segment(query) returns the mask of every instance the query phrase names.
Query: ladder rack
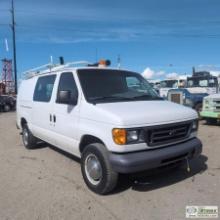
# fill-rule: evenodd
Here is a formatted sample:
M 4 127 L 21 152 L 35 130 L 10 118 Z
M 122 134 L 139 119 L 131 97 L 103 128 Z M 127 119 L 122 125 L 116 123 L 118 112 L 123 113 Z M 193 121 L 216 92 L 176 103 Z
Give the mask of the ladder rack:
M 86 61 L 77 61 L 75 62 L 70 62 L 62 65 L 60 64 L 56 64 L 50 63 L 33 68 L 28 70 L 24 72 L 23 73 L 24 77 L 27 79 L 31 78 L 37 75 L 45 74 L 50 72 L 58 70 L 63 70 L 61 69 L 73 66 L 87 66 L 91 64 L 90 62 Z

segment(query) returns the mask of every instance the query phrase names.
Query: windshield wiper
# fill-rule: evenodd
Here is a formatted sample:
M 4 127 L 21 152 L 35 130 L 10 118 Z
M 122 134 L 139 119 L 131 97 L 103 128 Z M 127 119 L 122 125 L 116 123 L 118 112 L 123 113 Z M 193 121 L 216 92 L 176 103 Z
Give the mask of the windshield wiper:
M 89 99 L 93 102 L 96 103 L 96 101 L 101 101 L 104 100 L 102 101 L 109 100 L 115 100 L 120 101 L 127 100 L 131 100 L 132 98 L 117 96 L 99 96 L 101 97 L 96 97 Z
M 145 94 L 142 95 L 130 97 L 114 96 L 106 96 L 94 97 L 89 100 L 94 104 L 95 104 L 100 101 L 125 101 L 140 100 L 138 99 L 143 100 L 162 100 L 164 99 L 158 96 L 153 96 Z
M 142 99 L 145 98 L 143 99 L 152 100 L 163 100 L 163 98 L 158 96 L 153 96 L 145 94 L 141 95 L 132 97 L 132 99 L 140 99 L 138 98 Z

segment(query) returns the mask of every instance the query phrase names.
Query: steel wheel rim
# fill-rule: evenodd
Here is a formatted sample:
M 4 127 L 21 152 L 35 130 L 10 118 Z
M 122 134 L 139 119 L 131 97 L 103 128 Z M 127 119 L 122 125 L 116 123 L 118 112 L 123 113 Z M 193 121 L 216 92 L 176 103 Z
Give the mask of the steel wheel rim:
M 23 132 L 23 141 L 25 146 L 29 145 L 28 144 L 28 133 L 27 129 L 24 129 Z
M 85 161 L 85 170 L 86 176 L 90 183 L 92 183 L 94 185 L 98 185 L 100 182 L 102 178 L 102 168 L 100 163 L 97 157 L 93 154 L 88 154 Z

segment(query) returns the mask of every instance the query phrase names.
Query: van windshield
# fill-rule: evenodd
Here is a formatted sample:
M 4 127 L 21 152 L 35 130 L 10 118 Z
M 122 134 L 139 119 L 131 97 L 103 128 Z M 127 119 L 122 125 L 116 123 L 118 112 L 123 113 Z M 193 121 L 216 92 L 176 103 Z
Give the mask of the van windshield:
M 93 103 L 121 102 L 126 101 L 135 101 L 156 100 L 161 100 L 157 93 L 150 85 L 140 74 L 132 72 L 126 71 L 117 70 L 101 69 L 78 69 L 78 75 L 83 92 L 85 97 L 88 102 Z

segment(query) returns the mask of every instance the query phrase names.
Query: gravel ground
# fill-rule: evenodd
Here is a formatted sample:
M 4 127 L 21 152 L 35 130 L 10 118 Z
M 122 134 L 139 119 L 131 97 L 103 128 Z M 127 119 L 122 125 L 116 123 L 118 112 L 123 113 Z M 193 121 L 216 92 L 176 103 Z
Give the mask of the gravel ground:
M 122 176 L 118 187 L 112 194 L 105 196 L 100 196 L 93 193 L 87 189 L 81 176 L 80 165 L 78 160 L 71 156 L 58 151 L 55 148 L 43 145 L 39 149 L 33 150 L 26 150 L 23 146 L 19 132 L 15 126 L 15 113 L 0 113 L 0 220 L 50 220 L 97 219 L 103 220 L 114 219 L 129 220 L 168 219 L 172 220 L 185 219 L 185 205 L 218 205 L 220 208 L 220 125 L 213 126 L 207 125 L 203 122 L 200 123 L 199 136 L 202 141 L 204 146 L 203 155 L 196 160 L 190 162 L 191 172 L 187 174 L 185 166 L 177 169 L 149 172 L 141 175 L 131 176 Z

